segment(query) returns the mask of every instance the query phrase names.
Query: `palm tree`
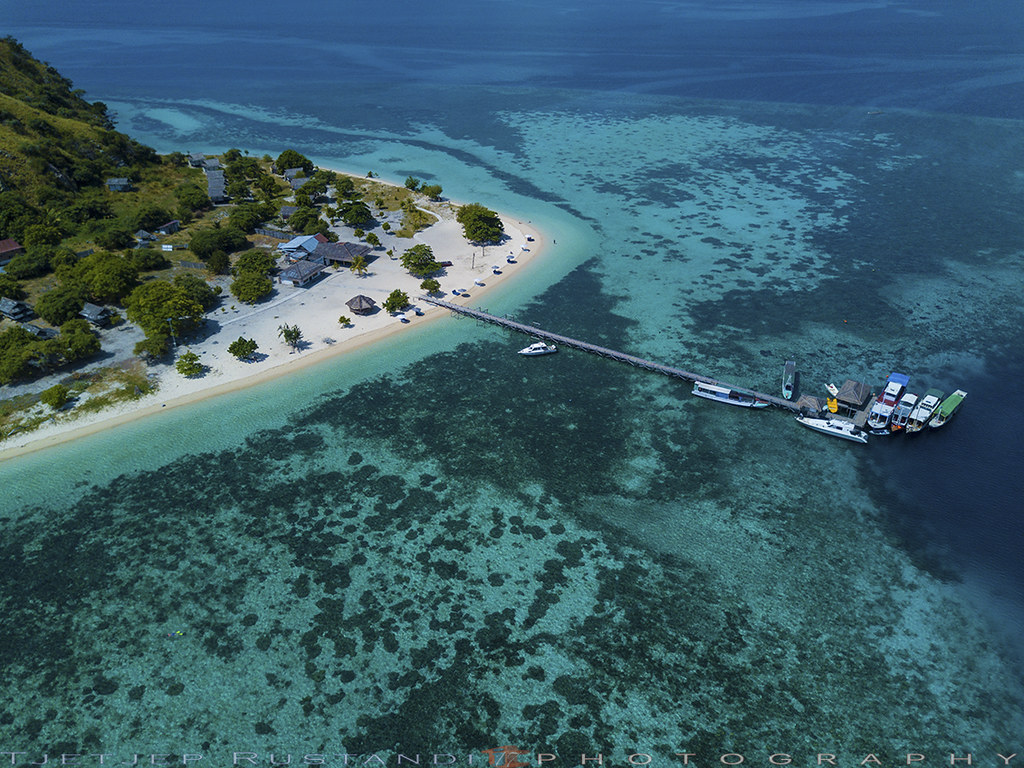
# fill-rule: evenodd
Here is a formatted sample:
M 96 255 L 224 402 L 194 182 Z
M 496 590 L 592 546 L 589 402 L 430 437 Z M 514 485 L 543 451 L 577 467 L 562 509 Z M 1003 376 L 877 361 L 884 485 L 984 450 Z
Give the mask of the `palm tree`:
M 358 275 L 362 276 L 366 274 L 368 270 L 368 265 L 365 257 L 361 255 L 358 255 L 353 258 L 350 266 L 350 270 Z

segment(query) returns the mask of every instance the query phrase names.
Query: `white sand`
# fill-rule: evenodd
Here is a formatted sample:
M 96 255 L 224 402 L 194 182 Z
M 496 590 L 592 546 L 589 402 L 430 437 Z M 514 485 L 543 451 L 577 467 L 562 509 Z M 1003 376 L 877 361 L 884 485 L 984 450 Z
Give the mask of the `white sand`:
M 397 256 L 418 242 L 431 246 L 436 261 L 453 263 L 438 278 L 446 300 L 459 303 L 477 302 L 480 296 L 520 270 L 541 251 L 546 241 L 528 225 L 501 215 L 508 240 L 501 246 L 487 246 L 485 256 L 465 240 L 450 205 L 431 205 L 430 210 L 442 219 L 409 240 L 375 230 L 383 244 L 365 276 L 358 276 L 346 268 L 327 270 L 318 280 L 301 288 L 278 284 L 272 297 L 253 307 L 237 302 L 230 295 L 221 303 L 227 311 L 215 310 L 210 316 L 221 325 L 220 331 L 190 348 L 208 368 L 203 376 L 189 380 L 165 365 L 156 393 L 97 412 L 77 416 L 73 410 L 33 431 L 14 435 L 0 444 L 0 459 L 31 452 L 121 424 L 159 411 L 256 384 L 364 345 L 446 314 L 444 310 L 421 301 L 420 279 L 403 270 Z M 349 310 L 344 302 L 361 293 L 377 301 L 378 308 L 396 287 L 408 293 L 413 308 L 405 311 L 406 323 L 381 309 L 363 317 Z M 228 345 L 240 336 L 255 339 L 264 358 L 256 362 L 241 362 L 227 352 Z M 307 346 L 297 353 L 284 343 L 277 331 L 282 324 L 297 325 Z M 354 241 L 350 228 L 337 227 L 340 241 Z M 351 319 L 351 326 L 342 328 L 337 319 L 342 315 Z M 469 297 L 451 295 L 452 289 L 465 289 Z M 502 274 L 493 274 L 492 266 L 499 265 Z M 394 248 L 395 258 L 387 256 L 386 249 Z M 505 261 L 513 253 L 516 263 Z

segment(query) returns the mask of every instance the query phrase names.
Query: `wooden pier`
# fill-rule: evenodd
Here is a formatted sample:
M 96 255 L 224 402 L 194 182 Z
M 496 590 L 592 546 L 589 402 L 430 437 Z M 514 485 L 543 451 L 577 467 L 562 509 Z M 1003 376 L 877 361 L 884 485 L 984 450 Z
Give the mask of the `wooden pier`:
M 495 316 L 482 311 L 424 295 L 423 300 L 429 303 L 449 310 L 455 313 L 529 335 L 545 341 L 572 348 L 628 364 L 640 368 L 690 382 L 697 382 L 729 388 L 734 391 L 752 396 L 773 406 L 799 413 L 799 409 L 796 403 L 781 398 L 723 382 L 698 374 L 658 363 L 548 331 L 504 317 Z

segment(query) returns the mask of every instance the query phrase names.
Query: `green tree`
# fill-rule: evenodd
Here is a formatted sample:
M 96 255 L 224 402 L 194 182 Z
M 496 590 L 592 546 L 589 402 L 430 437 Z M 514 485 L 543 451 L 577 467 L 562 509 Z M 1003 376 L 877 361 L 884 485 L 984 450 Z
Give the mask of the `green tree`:
M 197 301 L 190 297 L 188 291 L 167 281 L 161 280 L 150 280 L 134 289 L 124 302 L 129 320 L 136 323 L 147 335 L 155 340 L 163 339 L 165 352 L 169 334 L 179 337 L 196 326 L 203 317 L 203 306 Z
M 424 277 L 441 269 L 441 265 L 435 260 L 430 246 L 421 243 L 414 246 L 404 252 L 400 258 L 401 263 L 413 276 Z
M 307 175 L 313 173 L 314 165 L 307 157 L 292 149 L 287 149 L 280 154 L 274 164 L 278 173 L 283 174 L 285 170 L 293 168 L 302 168 Z
M 170 221 L 173 217 L 167 210 L 153 203 L 143 205 L 133 213 L 131 226 L 132 230 L 136 231 L 140 229 L 150 231 Z
M 175 364 L 177 372 L 186 377 L 194 377 L 202 374 L 205 367 L 200 361 L 199 356 L 190 350 L 179 356 Z
M 347 316 L 341 315 L 338 319 L 339 324 L 345 327 L 351 325 L 351 319 Z
M 258 348 L 257 342 L 252 339 L 246 339 L 240 336 L 237 340 L 231 343 L 228 347 L 228 352 L 240 360 L 246 360 L 251 358 L 255 353 Z
M 99 339 L 86 320 L 79 318 L 73 318 L 61 324 L 59 336 L 54 340 L 59 344 L 60 354 L 64 361 L 68 362 L 93 356 L 99 353 L 101 348 Z
M 378 236 L 375 233 L 371 232 L 366 235 L 365 239 L 367 243 L 374 247 L 380 247 L 381 242 Z
M 201 305 L 204 311 L 208 310 L 216 304 L 221 290 L 219 286 L 214 288 L 198 275 L 190 273 L 183 273 L 175 276 L 173 282 L 174 286 L 184 292 L 187 297 Z
M 234 227 L 229 227 L 205 229 L 195 232 L 189 244 L 189 248 L 195 255 L 204 260 L 218 250 L 229 254 L 246 248 L 249 244 L 244 232 Z
M 364 226 L 372 224 L 374 220 L 371 212 L 368 206 L 364 203 L 360 201 L 349 201 L 339 205 L 339 211 L 340 217 L 345 224 L 351 226 Z
M 21 300 L 27 295 L 16 279 L 6 274 L 0 274 L 0 298 L 8 298 L 16 300 Z
M 93 236 L 93 240 L 97 246 L 105 250 L 112 251 L 124 248 L 131 244 L 134 240 L 133 236 L 127 228 L 112 225 L 96 232 Z
M 82 287 L 72 284 L 59 286 L 41 295 L 35 305 L 36 312 L 48 323 L 54 326 L 59 326 L 69 320 L 78 316 L 84 305 L 84 297 Z
M 434 184 L 432 185 L 422 185 L 419 191 L 431 200 L 434 201 L 440 201 L 443 190 L 440 184 Z
M 204 210 L 212 206 L 212 202 L 205 191 L 195 183 L 191 182 L 186 182 L 178 187 L 174 193 L 182 209 L 192 212 Z
M 219 250 L 213 252 L 206 261 L 207 268 L 213 275 L 227 274 L 230 270 L 230 260 L 227 254 Z
M 131 263 L 122 257 L 104 252 L 96 252 L 81 260 L 76 270 L 92 299 L 100 303 L 117 302 L 127 295 L 137 283 L 138 271 Z
M 405 188 L 414 191 L 418 189 L 421 183 L 420 180 L 412 176 L 408 176 L 404 184 Z
M 14 256 L 4 268 L 6 274 L 20 280 L 28 279 L 46 274 L 50 271 L 50 255 L 48 251 L 40 250 L 35 250 Z
M 440 284 L 438 280 L 434 279 L 426 279 L 420 283 L 420 288 L 430 294 L 434 294 L 440 291 Z
M 244 303 L 254 304 L 273 291 L 273 284 L 270 278 L 258 272 L 242 271 L 237 276 L 230 286 L 231 293 Z
M 229 225 L 244 232 L 251 234 L 255 229 L 258 226 L 270 216 L 264 216 L 264 210 L 260 204 L 250 203 L 241 203 L 233 208 L 228 217 L 228 221 Z M 230 195 L 233 197 L 241 197 L 245 195 Z
M 456 215 L 456 220 L 464 227 L 464 235 L 470 242 L 481 243 L 493 243 L 499 241 L 504 233 L 503 224 L 495 212 L 478 203 L 471 203 L 460 207 Z
M 266 275 L 275 268 L 275 260 L 268 251 L 260 249 L 251 249 L 241 254 L 236 261 L 233 268 L 233 272 L 237 275 L 243 272 L 254 272 L 259 274 Z
M 360 276 L 364 276 L 368 270 L 368 264 L 366 259 L 363 255 L 358 255 L 353 257 L 352 261 L 349 268 L 354 273 Z
M 383 309 L 388 312 L 397 312 L 409 305 L 409 297 L 405 292 L 395 288 L 388 296 L 382 304 Z
M 155 271 L 169 268 L 171 265 L 170 261 L 164 256 L 162 252 L 152 248 L 140 248 L 138 249 L 133 249 L 128 257 L 132 266 L 139 272 L 148 271 Z
M 302 342 L 302 330 L 296 325 L 292 325 L 284 324 L 279 327 L 279 336 L 290 346 L 295 350 L 299 349 Z
M 58 410 L 66 404 L 68 400 L 69 392 L 68 388 L 60 384 L 56 384 L 40 393 L 40 401 L 49 406 L 54 410 Z

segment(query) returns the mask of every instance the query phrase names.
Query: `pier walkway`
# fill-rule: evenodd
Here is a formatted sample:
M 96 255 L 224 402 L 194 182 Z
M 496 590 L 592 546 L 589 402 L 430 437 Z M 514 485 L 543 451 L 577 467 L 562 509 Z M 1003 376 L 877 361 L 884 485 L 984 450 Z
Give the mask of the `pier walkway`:
M 422 299 L 429 303 L 449 310 L 455 313 L 529 335 L 539 339 L 622 362 L 633 366 L 690 382 L 699 382 L 723 387 L 758 398 L 769 403 L 773 406 L 799 413 L 799 409 L 795 403 L 778 397 L 723 382 L 698 374 L 658 363 L 554 333 L 504 317 L 495 316 L 485 312 L 431 297 L 426 296 Z

